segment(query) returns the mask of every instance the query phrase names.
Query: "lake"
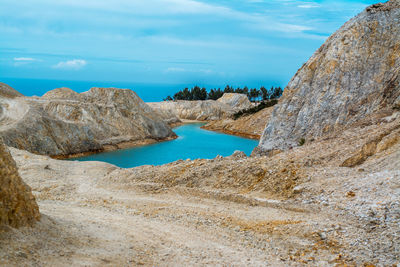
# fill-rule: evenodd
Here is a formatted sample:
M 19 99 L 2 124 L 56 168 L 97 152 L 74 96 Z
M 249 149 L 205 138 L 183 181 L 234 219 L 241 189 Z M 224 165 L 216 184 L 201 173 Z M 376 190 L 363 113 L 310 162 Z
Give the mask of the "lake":
M 95 154 L 83 157 L 72 159 L 82 161 L 102 161 L 110 163 L 120 167 L 127 168 L 145 165 L 160 165 L 172 162 L 181 159 L 194 159 L 201 158 L 210 159 L 214 158 L 218 155 L 225 156 L 229 156 L 236 150 L 244 151 L 248 156 L 257 145 L 259 141 L 215 132 L 204 130 L 200 128 L 205 123 L 193 123 L 180 126 L 173 129 L 175 133 L 180 137 L 171 141 L 157 143 L 149 145 L 114 151 Z

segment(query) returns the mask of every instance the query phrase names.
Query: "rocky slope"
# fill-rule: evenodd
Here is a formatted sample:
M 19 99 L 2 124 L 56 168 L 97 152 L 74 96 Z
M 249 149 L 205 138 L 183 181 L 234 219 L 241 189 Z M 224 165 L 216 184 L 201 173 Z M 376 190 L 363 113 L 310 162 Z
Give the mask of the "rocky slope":
M 159 116 L 132 91 L 127 89 L 105 88 L 92 88 L 87 92 L 79 94 L 67 88 L 59 88 L 47 93 L 42 97 L 20 97 L 14 98 L 0 97 L 1 110 L 0 115 L 0 134 L 6 145 L 40 154 L 55 156 L 65 156 L 84 152 L 99 151 L 133 145 L 142 142 L 152 142 L 176 137 L 175 135 Z
M 31 225 L 40 218 L 38 206 L 31 192 L 31 188 L 23 182 L 18 173 L 16 165 L 7 148 L 3 144 L 0 139 L 0 233 L 3 229 L 1 227 L 8 226 L 17 227 Z
M 274 107 L 270 107 L 262 110 L 254 114 L 243 116 L 235 120 L 231 118 L 226 118 L 219 120 L 209 122 L 200 128 L 208 130 L 222 132 L 228 134 L 236 135 L 254 139 L 260 139 L 261 136 L 270 117 Z
M 298 71 L 285 89 L 283 96 L 274 111 L 260 141 L 259 151 L 268 151 L 276 149 L 285 149 L 289 147 L 296 146 L 301 139 L 310 140 L 316 137 L 341 130 L 358 121 L 368 115 L 378 113 L 387 114 L 391 113 L 393 108 L 399 108 L 400 100 L 400 1 L 393 0 L 386 3 L 373 5 L 348 22 L 329 38 Z
M 230 93 L 229 94 L 225 93 L 219 100 L 191 101 L 186 101 L 182 100 L 174 101 L 168 101 L 149 103 L 148 104 L 167 121 L 172 120 L 176 120 L 176 118 L 186 120 L 211 121 L 229 117 L 240 109 L 249 108 L 251 104 L 246 95 Z

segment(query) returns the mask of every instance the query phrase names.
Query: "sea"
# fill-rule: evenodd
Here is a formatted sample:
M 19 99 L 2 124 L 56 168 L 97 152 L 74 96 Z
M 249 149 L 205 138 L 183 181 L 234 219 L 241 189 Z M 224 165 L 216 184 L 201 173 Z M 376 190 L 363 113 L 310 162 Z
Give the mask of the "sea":
M 0 81 L 12 87 L 19 92 L 26 96 L 40 96 L 53 89 L 63 87 L 67 87 L 79 93 L 87 91 L 93 87 L 110 87 L 130 89 L 136 92 L 143 101 L 148 102 L 158 102 L 163 100 L 169 95 L 173 96 L 173 94 L 186 87 L 190 87 L 193 85 L 181 84 L 150 84 L 126 82 L 91 81 L 81 81 L 61 80 L 39 79 L 11 78 L 0 78 Z
M 41 96 L 47 92 L 56 88 L 67 87 L 79 93 L 87 91 L 93 87 L 111 87 L 129 89 L 135 91 L 142 100 L 146 102 L 156 102 L 163 101 L 168 96 L 172 96 L 177 92 L 187 87 L 191 88 L 197 85 L 201 87 L 205 87 L 208 90 L 214 88 L 219 88 L 223 89 L 227 84 L 214 85 L 216 84 L 188 84 L 148 83 L 143 83 L 125 82 L 117 81 L 113 82 L 107 81 L 83 81 L 63 80 L 41 79 L 15 78 L 4 78 L 0 77 L 0 81 L 7 84 L 26 96 Z M 231 86 L 238 87 L 244 87 L 244 86 L 260 88 L 262 86 L 269 88 L 272 86 L 280 86 L 282 83 L 274 81 L 264 83 L 261 83 L 257 85 L 251 84 L 237 85 L 231 84 Z

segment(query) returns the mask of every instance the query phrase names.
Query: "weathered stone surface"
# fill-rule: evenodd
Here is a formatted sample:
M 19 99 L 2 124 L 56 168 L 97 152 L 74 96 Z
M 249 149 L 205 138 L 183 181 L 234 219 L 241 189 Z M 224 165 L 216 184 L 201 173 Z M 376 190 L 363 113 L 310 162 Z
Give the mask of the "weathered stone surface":
M 231 93 L 224 93 L 222 97 L 217 100 L 219 102 L 227 105 L 235 109 L 245 109 L 250 107 L 251 105 L 251 103 L 248 98 L 245 94 Z
M 162 119 L 131 90 L 111 88 L 93 88 L 86 92 L 79 94 L 67 88 L 59 88 L 47 93 L 41 98 L 36 97 L 0 98 L 1 115 L 0 120 L 0 133 L 6 145 L 29 151 L 35 153 L 56 156 L 68 155 L 85 152 L 98 151 L 110 146 L 115 146 L 122 143 L 133 143 L 145 140 L 160 140 L 174 137 L 175 135 Z
M 219 100 L 191 101 L 180 100 L 176 101 L 168 101 L 149 103 L 148 104 L 164 118 L 169 119 L 180 118 L 178 119 L 190 120 L 209 121 L 222 119 L 230 116 L 239 110 L 251 107 L 251 104 L 245 95 L 229 93 L 230 94 L 224 94 Z
M 14 227 L 24 226 L 33 224 L 35 221 L 39 220 L 40 216 L 39 209 L 34 197 L 31 192 L 31 188 L 23 182 L 20 176 L 19 176 L 15 162 L 7 149 L 0 140 L 0 225 L 8 225 Z
M 259 145 L 258 150 L 264 152 L 276 149 L 285 149 L 298 144 L 299 140 L 303 138 L 307 140 L 345 128 L 370 114 L 381 112 L 392 112 L 394 108 L 398 108 L 400 89 L 400 1 L 393 0 L 386 3 L 373 5 L 348 22 L 329 38 L 299 70 L 291 80 L 285 90 L 280 102 L 275 108 L 270 120 L 265 129 Z
M 229 157 L 231 158 L 240 159 L 246 158 L 247 156 L 243 151 L 235 150 L 233 154 Z
M 5 84 L 0 82 L 0 97 L 13 98 L 23 96 L 23 95 L 11 87 Z
M 47 99 L 57 99 L 74 100 L 79 101 L 80 99 L 80 94 L 76 92 L 69 88 L 64 87 L 62 88 L 57 88 L 46 93 L 42 96 L 42 98 Z

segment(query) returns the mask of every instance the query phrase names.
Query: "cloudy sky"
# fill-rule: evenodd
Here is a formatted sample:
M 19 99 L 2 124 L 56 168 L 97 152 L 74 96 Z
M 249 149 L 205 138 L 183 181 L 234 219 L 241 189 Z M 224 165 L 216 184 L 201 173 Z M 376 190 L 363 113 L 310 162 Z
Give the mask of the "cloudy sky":
M 40 78 L 70 80 L 125 81 L 147 83 L 232 84 L 256 86 L 262 84 L 269 85 L 271 81 L 284 85 L 296 71 L 328 37 L 346 21 L 376 1 L 359 0 L 345 1 L 243 0 L 113 0 L 26 0 L 22 1 L 10 0 L 0 0 L 0 77 Z

